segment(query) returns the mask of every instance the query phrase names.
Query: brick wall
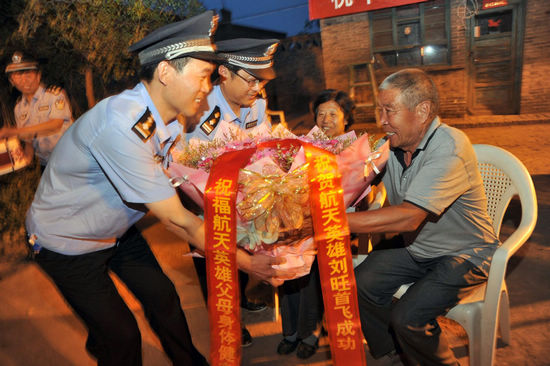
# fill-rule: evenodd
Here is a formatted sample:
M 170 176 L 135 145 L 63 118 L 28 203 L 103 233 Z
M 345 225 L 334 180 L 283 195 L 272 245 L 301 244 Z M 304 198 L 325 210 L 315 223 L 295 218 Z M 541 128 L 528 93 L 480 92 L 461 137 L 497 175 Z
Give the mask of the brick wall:
M 550 1 L 546 0 L 528 0 L 526 8 L 526 23 L 524 40 L 523 59 L 522 81 L 521 88 L 521 105 L 520 109 L 522 114 L 531 113 L 550 112 L 550 20 Z
M 550 74 L 550 6 L 549 0 L 525 0 L 527 4 L 525 28 L 521 99 L 521 113 L 550 112 L 550 84 L 547 79 Z M 349 64 L 368 62 L 371 54 L 370 46 L 368 13 L 360 13 L 344 16 L 324 19 L 320 21 L 323 47 L 323 57 L 324 73 L 327 87 L 349 90 Z M 468 51 L 465 21 L 460 15 L 459 5 L 463 4 L 464 0 L 451 0 L 450 27 L 452 64 L 447 67 L 430 67 L 425 70 L 432 76 L 440 91 L 441 107 L 440 114 L 444 117 L 455 117 L 467 114 L 467 103 L 468 77 L 467 73 Z M 376 82 L 380 83 L 384 77 L 399 69 L 376 70 Z M 358 121 L 373 119 L 372 110 L 358 110 Z
M 349 87 L 349 74 L 348 65 L 351 64 L 364 62 L 370 60 L 370 40 L 368 36 L 368 17 L 366 13 L 361 13 L 326 19 L 321 21 L 321 34 L 323 46 L 323 62 L 325 69 L 324 71 L 327 87 L 347 91 Z

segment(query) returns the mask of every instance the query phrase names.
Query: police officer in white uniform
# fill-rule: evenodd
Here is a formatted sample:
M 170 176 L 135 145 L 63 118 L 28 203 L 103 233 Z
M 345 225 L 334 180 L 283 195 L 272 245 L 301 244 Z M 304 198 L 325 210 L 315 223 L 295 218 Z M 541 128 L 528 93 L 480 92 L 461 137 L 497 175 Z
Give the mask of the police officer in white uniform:
M 207 97 L 207 106 L 203 106 L 199 124 L 192 134 L 187 135 L 187 139 L 213 140 L 215 136 L 220 121 L 224 120 L 241 129 L 252 133 L 259 128 L 271 128 L 270 118 L 266 112 L 267 106 L 266 100 L 258 96 L 266 84 L 276 76 L 273 67 L 273 56 L 276 51 L 279 41 L 275 39 L 256 39 L 240 38 L 217 42 L 216 44 L 219 54 L 223 59 L 222 63 L 218 68 L 218 78 L 211 93 Z
M 22 93 L 15 106 L 14 113 L 17 128 L 3 128 L 0 132 L 0 137 L 19 136 L 33 145 L 35 153 L 43 169 L 44 168 L 56 144 L 62 135 L 69 127 L 73 120 L 69 102 L 65 90 L 58 88 L 45 88 L 41 81 L 41 74 L 38 62 L 29 56 L 18 51 L 13 54 L 11 63 L 7 65 L 6 70 L 10 83 Z
M 215 67 L 211 60 L 217 58 L 211 39 L 217 18 L 209 11 L 195 17 L 159 28 L 129 48 L 138 54 L 141 66 L 140 75 L 141 81 L 135 88 L 105 99 L 85 114 L 63 135 L 51 157 L 27 215 L 26 224 L 29 240 L 36 252 L 35 260 L 53 280 L 67 301 L 84 322 L 89 332 L 86 347 L 101 365 L 141 365 L 141 336 L 134 317 L 117 291 L 108 273 L 112 270 L 138 298 L 152 327 L 158 335 L 165 351 L 175 365 L 204 365 L 206 361 L 193 345 L 179 298 L 172 283 L 163 272 L 143 236 L 133 225 L 149 210 L 173 231 L 199 249 L 204 250 L 204 229 L 202 221 L 183 207 L 164 170 L 168 162 L 169 148 L 183 129 L 175 117 L 179 114 L 190 116 L 195 114 L 201 101 L 211 89 L 210 76 Z M 241 268 L 275 284 L 280 284 L 278 277 L 286 273 L 272 267 L 282 261 L 264 256 L 251 256 L 238 249 L 237 262 Z

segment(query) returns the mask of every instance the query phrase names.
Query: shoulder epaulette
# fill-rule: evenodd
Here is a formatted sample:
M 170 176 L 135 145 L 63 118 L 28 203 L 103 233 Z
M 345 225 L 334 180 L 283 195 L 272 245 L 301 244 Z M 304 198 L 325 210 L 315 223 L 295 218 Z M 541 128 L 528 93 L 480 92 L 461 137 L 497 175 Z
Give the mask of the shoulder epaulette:
M 156 124 L 152 115 L 148 107 L 144 113 L 132 128 L 132 131 L 134 131 L 142 141 L 146 142 L 153 134 L 156 128 Z
M 212 112 L 205 120 L 201 125 L 200 127 L 203 132 L 207 135 L 211 135 L 209 134 L 215 129 L 221 118 L 221 115 L 219 106 L 216 106 Z

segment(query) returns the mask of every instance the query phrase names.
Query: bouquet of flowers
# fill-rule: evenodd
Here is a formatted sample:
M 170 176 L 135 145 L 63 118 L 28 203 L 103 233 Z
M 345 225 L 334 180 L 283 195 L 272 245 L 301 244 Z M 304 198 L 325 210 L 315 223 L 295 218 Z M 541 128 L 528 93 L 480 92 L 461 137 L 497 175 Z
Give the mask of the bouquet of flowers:
M 275 147 L 257 150 L 245 168 L 240 170 L 238 183 L 237 208 L 238 215 L 237 244 L 250 252 L 261 252 L 276 256 L 285 256 L 287 260 L 285 266 L 305 269 L 299 275 L 306 275 L 315 257 L 316 249 L 311 235 L 309 195 L 307 169 L 305 156 L 302 147 L 270 144 Z M 212 141 L 191 140 L 187 145 L 173 152 L 173 161 L 169 168 L 172 184 L 179 187 L 197 204 L 202 208 L 205 188 L 211 166 L 216 158 L 225 152 L 250 148 L 267 141 L 278 141 L 284 139 L 298 139 L 335 154 L 342 177 L 342 187 L 344 191 L 344 204 L 349 207 L 360 201 L 370 191 L 370 182 L 385 164 L 388 156 L 388 144 L 384 141 L 376 141 L 365 134 L 358 138 L 353 131 L 331 140 L 316 126 L 307 135 L 298 137 L 279 124 L 273 131 L 264 130 L 254 135 L 250 135 L 224 121 L 220 121 L 217 137 Z

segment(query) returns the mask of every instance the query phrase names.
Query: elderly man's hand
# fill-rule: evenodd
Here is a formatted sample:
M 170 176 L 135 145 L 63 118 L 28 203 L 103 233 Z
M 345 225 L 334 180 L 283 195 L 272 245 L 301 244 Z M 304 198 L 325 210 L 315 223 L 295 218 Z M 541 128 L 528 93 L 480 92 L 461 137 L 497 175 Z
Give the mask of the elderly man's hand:
M 278 237 L 277 244 L 282 245 L 280 244 L 288 245 L 292 243 L 296 242 L 307 237 L 313 236 L 313 225 L 311 216 L 305 217 L 301 228 L 297 229 L 289 230 L 280 232 Z

